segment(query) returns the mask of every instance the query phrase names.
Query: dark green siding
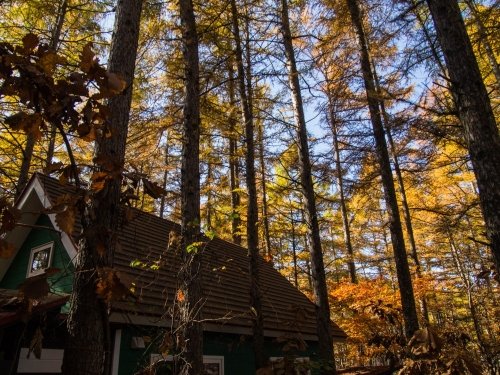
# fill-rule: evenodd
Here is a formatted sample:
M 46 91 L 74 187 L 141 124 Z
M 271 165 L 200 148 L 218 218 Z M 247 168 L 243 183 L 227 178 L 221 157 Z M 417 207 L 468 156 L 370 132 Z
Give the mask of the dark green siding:
M 204 333 L 204 355 L 224 356 L 224 370 L 225 375 L 254 375 L 255 373 L 252 346 L 249 336 L 244 336 L 231 334 L 209 333 Z M 137 326 L 129 326 L 127 327 L 121 327 L 122 331 L 121 338 L 119 375 L 132 375 L 138 370 L 149 364 L 150 357 L 150 353 L 158 353 L 157 343 L 161 342 L 160 334 L 156 334 L 154 329 Z M 279 357 L 283 356 L 282 347 L 284 343 L 280 343 L 275 339 L 266 339 L 265 346 L 265 353 L 270 357 Z M 146 343 L 146 350 L 142 349 L 131 349 L 132 336 L 146 336 L 151 338 L 151 343 Z M 299 356 L 307 356 L 313 359 L 315 358 L 316 343 L 308 343 L 308 348 L 303 352 L 298 353 Z
M 54 230 L 50 220 L 47 215 L 40 215 L 35 225 L 38 227 L 46 227 L 51 229 L 35 228 L 32 229 L 20 249 L 0 284 L 0 288 L 9 289 L 17 289 L 23 282 L 26 278 L 31 249 L 54 241 L 54 249 L 51 267 L 57 268 L 61 271 L 48 278 L 53 292 L 66 293 L 70 293 L 72 288 L 72 275 L 73 267 L 70 259 L 60 240 L 60 234 Z

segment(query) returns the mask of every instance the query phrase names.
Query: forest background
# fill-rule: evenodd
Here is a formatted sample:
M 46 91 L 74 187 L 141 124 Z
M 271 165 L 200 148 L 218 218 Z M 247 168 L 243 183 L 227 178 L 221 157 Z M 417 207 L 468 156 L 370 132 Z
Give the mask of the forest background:
M 434 327 L 444 342 L 465 353 L 492 375 L 500 369 L 498 282 L 478 195 L 478 190 L 446 64 L 428 8 L 424 2 L 379 0 L 358 2 L 367 50 L 382 118 L 403 229 L 420 325 Z M 404 325 L 386 201 L 360 61 L 360 37 L 347 1 L 289 1 L 287 5 L 307 128 L 312 175 L 331 316 L 350 335 L 346 344 L 336 346 L 337 367 L 384 364 L 402 357 Z M 254 127 L 255 179 L 258 207 L 258 246 L 260 253 L 305 294 L 314 299 L 310 254 L 313 245 L 308 236 L 308 217 L 303 198 L 293 91 L 288 81 L 290 64 L 282 38 L 282 2 L 236 1 L 241 40 L 235 42 L 231 1 L 194 2 L 199 41 L 201 226 L 203 231 L 246 246 L 248 193 L 245 116 L 236 76 L 240 75 L 234 44 L 239 43 Z M 143 2 L 125 158 L 127 202 L 137 208 L 180 222 L 181 218 L 181 174 L 184 85 L 180 20 L 176 2 Z M 101 62 L 107 62 L 116 5 L 113 1 L 55 0 L 3 1 L 0 5 L 0 33 L 2 41 L 16 45 L 29 44 L 26 35 L 35 35 L 61 58 L 56 61 L 47 59 L 45 67 L 55 78 L 78 71 L 91 52 L 89 42 Z M 31 120 L 23 124 L 12 118 L 24 102 L 3 94 L 0 104 L 0 186 L 6 199 L 13 201 L 35 171 L 56 174 L 63 180 L 71 179 L 68 144 L 84 185 L 96 188 L 93 141 L 100 134 L 93 128 L 76 128 L 66 134 L 53 126 Z M 497 123 L 500 117 L 500 10 L 495 0 L 464 0 L 459 4 Z M 110 80 L 105 87 L 112 92 L 122 82 Z

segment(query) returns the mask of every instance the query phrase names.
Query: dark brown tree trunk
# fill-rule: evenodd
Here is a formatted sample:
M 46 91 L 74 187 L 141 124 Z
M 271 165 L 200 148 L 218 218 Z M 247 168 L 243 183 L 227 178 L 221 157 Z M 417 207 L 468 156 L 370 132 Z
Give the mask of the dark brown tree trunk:
M 246 153 L 245 157 L 246 167 L 246 182 L 248 194 L 247 215 L 247 241 L 249 261 L 251 286 L 250 289 L 250 304 L 254 314 L 252 323 L 253 339 L 253 349 L 256 369 L 264 367 L 265 363 L 263 348 L 264 339 L 263 330 L 262 299 L 260 286 L 258 236 L 258 209 L 255 176 L 255 164 L 254 125 L 250 93 L 247 92 L 239 26 L 238 14 L 236 0 L 231 0 L 231 5 L 233 32 L 235 44 L 235 57 L 237 66 L 239 90 L 245 128 Z
M 49 47 L 56 52 L 58 50 L 62 28 L 64 24 L 67 12 L 68 0 L 62 0 L 59 4 L 56 22 L 52 31 L 52 33 Z M 51 130 L 49 134 L 49 142 L 47 154 L 46 159 L 46 165 L 49 166 L 52 162 L 54 154 L 55 146 L 55 141 L 57 130 L 56 126 L 52 125 Z
M 113 176 L 108 182 L 105 188 L 94 195 L 91 205 L 83 215 L 84 235 L 76 261 L 70 311 L 67 322 L 68 338 L 65 350 L 62 369 L 64 374 L 109 374 L 111 365 L 110 340 L 108 318 L 108 308 L 103 300 L 95 292 L 98 270 L 102 267 L 110 267 L 113 263 L 113 257 L 116 246 L 116 232 L 119 224 L 121 173 L 124 164 L 125 148 L 132 95 L 132 87 L 138 43 L 140 19 L 142 7 L 142 0 L 123 0 L 117 3 L 114 30 L 107 71 L 120 75 L 126 81 L 126 88 L 123 93 L 109 100 L 109 112 L 108 125 L 112 136 L 108 138 L 104 137 L 97 142 L 97 165 L 101 172 L 106 172 Z M 99 248 L 107 249 L 104 254 L 99 252 Z
M 266 176 L 266 169 L 264 155 L 263 125 L 261 124 L 258 128 L 258 142 L 259 160 L 261 176 L 262 196 L 262 212 L 263 230 L 264 238 L 265 242 L 266 256 L 268 260 L 272 260 L 273 256 L 271 248 L 270 232 L 269 228 L 268 209 L 267 197 Z
M 342 218 L 344 238 L 344 242 L 349 259 L 348 260 L 348 266 L 350 278 L 352 283 L 357 283 L 357 278 L 354 260 L 354 253 L 352 245 L 351 236 L 346 202 L 344 190 L 344 185 L 341 161 L 340 158 L 340 152 L 337 123 L 330 97 L 329 98 L 330 125 L 332 130 L 333 142 L 335 156 L 336 176 L 339 190 L 341 214 Z
M 206 196 L 206 201 L 205 205 L 206 211 L 206 227 L 208 231 L 212 231 L 213 228 L 212 223 L 212 213 L 213 209 L 212 205 L 213 203 L 213 199 L 211 187 L 214 182 L 213 179 L 213 168 L 210 159 L 207 163 L 207 184 L 208 188 Z M 208 147 L 211 147 L 210 143 Z
M 382 114 L 384 126 L 389 144 L 389 150 L 393 161 L 394 169 L 398 183 L 399 191 L 401 198 L 401 203 L 403 211 L 403 216 L 411 251 L 410 255 L 414 261 L 415 265 L 415 272 L 418 279 L 422 277 L 421 267 L 415 240 L 413 228 L 410 211 L 407 198 L 405 186 L 399 162 L 398 154 L 396 148 L 392 135 L 389 115 L 386 110 L 382 91 L 375 64 L 373 61 L 373 71 L 377 93 L 379 98 L 380 109 Z M 426 298 L 424 295 L 421 300 L 421 311 L 425 324 L 429 323 L 429 316 Z
M 323 256 L 312 175 L 307 132 L 299 80 L 299 74 L 297 69 L 290 28 L 287 0 L 281 0 L 281 28 L 288 68 L 289 84 L 291 92 L 295 121 L 300 175 L 300 186 L 304 200 L 304 210 L 307 227 L 307 233 L 311 246 L 310 250 L 311 260 L 312 281 L 316 308 L 316 327 L 319 343 L 318 351 L 322 374 L 336 374 L 334 357 L 329 305 Z
M 291 228 L 292 248 L 292 249 L 294 273 L 294 284 L 297 289 L 299 289 L 298 280 L 298 273 L 297 254 L 296 243 L 295 226 L 294 213 L 292 208 L 290 211 Z
M 229 75 L 228 88 L 229 99 L 231 104 L 231 110 L 228 121 L 229 123 L 229 160 L 230 178 L 231 200 L 231 229 L 232 241 L 236 244 L 241 245 L 241 236 L 240 231 L 241 219 L 239 213 L 240 202 L 241 202 L 239 191 L 239 161 L 237 141 L 238 139 L 236 110 L 236 99 L 234 85 L 234 69 L 231 61 L 228 68 Z
M 181 21 L 184 70 L 184 96 L 182 146 L 181 188 L 181 226 L 183 265 L 181 273 L 181 289 L 186 297 L 179 301 L 180 307 L 180 349 L 180 375 L 198 375 L 203 373 L 203 334 L 200 309 L 202 303 L 201 266 L 201 249 L 194 245 L 200 239 L 200 172 L 199 161 L 200 119 L 199 57 L 197 28 L 192 0 L 179 0 Z
M 23 151 L 23 157 L 17 184 L 16 187 L 16 198 L 18 198 L 27 184 L 29 180 L 29 175 L 31 164 L 33 158 L 34 148 L 36 142 L 35 138 L 32 133 L 27 133 L 26 138 L 26 144 Z
M 481 206 L 486 226 L 487 237 L 490 241 L 497 273 L 500 273 L 500 137 L 488 96 L 461 14 L 460 9 L 456 0 L 427 0 L 449 73 L 451 89 L 454 95 L 468 148 L 478 187 Z
M 391 167 L 376 90 L 374 76 L 371 67 L 370 59 L 359 6 L 357 0 L 346 0 L 354 28 L 357 35 L 360 51 L 360 61 L 375 141 L 377 155 L 384 191 L 384 195 L 388 216 L 399 287 L 405 325 L 405 334 L 408 341 L 419 328 L 412 283 L 405 246 Z

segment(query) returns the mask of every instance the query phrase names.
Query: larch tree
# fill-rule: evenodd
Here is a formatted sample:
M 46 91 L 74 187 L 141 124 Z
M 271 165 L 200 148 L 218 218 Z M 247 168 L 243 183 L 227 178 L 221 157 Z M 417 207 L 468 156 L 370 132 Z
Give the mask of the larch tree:
M 183 263 L 180 275 L 181 289 L 184 298 L 179 298 L 180 320 L 181 327 L 180 336 L 180 364 L 179 373 L 183 375 L 197 375 L 203 373 L 203 334 L 201 322 L 202 287 L 201 282 L 201 262 L 202 250 L 199 245 L 200 237 L 200 121 L 200 100 L 199 45 L 196 21 L 192 0 L 180 0 L 179 5 L 182 34 L 182 49 L 184 69 L 184 95 L 182 129 L 181 184 L 181 247 Z
M 95 192 L 90 206 L 86 210 L 82 218 L 83 230 L 83 238 L 75 264 L 75 272 L 70 303 L 70 309 L 67 322 L 68 337 L 64 354 L 62 370 L 64 374 L 109 374 L 111 367 L 111 347 L 107 306 L 105 301 L 96 294 L 96 284 L 100 273 L 112 265 L 114 252 L 117 245 L 116 234 L 120 221 L 121 174 L 123 170 L 134 74 L 142 6 L 142 0 L 123 0 L 117 4 L 114 28 L 107 71 L 124 79 L 124 92 L 108 101 L 109 109 L 108 127 L 103 133 L 102 137 L 97 139 L 96 163 L 97 169 L 92 176 L 93 180 L 104 179 L 106 184 L 105 188 Z
M 384 196 L 388 214 L 392 245 L 395 260 L 405 325 L 405 333 L 408 341 L 419 328 L 411 277 L 404 240 L 402 227 L 396 195 L 389 156 L 376 88 L 374 75 L 371 65 L 367 39 L 365 33 L 359 4 L 357 0 L 346 0 L 354 29 L 358 39 L 360 63 L 373 132 L 375 140 L 377 158 L 384 191 Z
M 490 242 L 497 274 L 500 274 L 500 136 L 490 102 L 465 26 L 457 0 L 427 0 L 448 70 L 451 90 L 453 94 L 469 152 L 471 162 L 475 173 L 481 206 L 485 221 L 487 236 Z
M 251 92 L 248 91 L 245 70 L 239 24 L 238 8 L 235 0 L 231 0 L 232 23 L 234 40 L 234 55 L 237 68 L 237 76 L 245 133 L 245 140 L 246 146 L 245 150 L 246 184 L 248 197 L 247 204 L 247 243 L 249 262 L 250 284 L 250 304 L 252 311 L 255 315 L 252 320 L 253 346 L 255 365 L 256 369 L 264 367 L 265 361 L 263 348 L 264 340 L 263 328 L 262 299 L 260 284 L 259 265 L 258 215 L 258 211 L 257 194 L 255 176 L 255 158 L 254 123 Z
M 280 13 L 281 29 L 288 70 L 289 85 L 291 93 L 296 131 L 296 142 L 298 150 L 298 156 L 300 180 L 300 189 L 303 196 L 304 212 L 308 230 L 307 235 L 310 245 L 311 267 L 314 296 L 314 301 L 316 308 L 316 327 L 319 343 L 319 356 L 322 374 L 336 374 L 332 340 L 329 302 L 320 232 L 312 173 L 306 124 L 298 71 L 297 67 L 290 26 L 288 4 L 288 0 L 282 0 Z

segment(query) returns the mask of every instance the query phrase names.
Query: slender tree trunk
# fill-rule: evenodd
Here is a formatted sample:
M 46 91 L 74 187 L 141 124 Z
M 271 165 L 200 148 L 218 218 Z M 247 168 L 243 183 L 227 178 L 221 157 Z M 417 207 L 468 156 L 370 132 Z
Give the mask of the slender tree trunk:
M 281 0 L 281 27 L 288 69 L 289 83 L 292 99 L 295 121 L 297 142 L 299 157 L 300 183 L 304 201 L 305 215 L 311 247 L 310 251 L 311 257 L 313 287 L 315 298 L 317 333 L 319 341 L 318 354 L 322 365 L 321 374 L 336 374 L 335 366 L 331 328 L 330 313 L 322 247 L 315 199 L 315 195 L 309 156 L 309 149 L 306 125 L 299 80 L 299 73 L 297 69 L 290 28 L 287 0 Z
M 397 274 L 405 325 L 405 334 L 408 341 L 419 327 L 410 272 L 407 257 L 394 184 L 381 115 L 377 97 L 374 76 L 371 68 L 370 59 L 359 6 L 357 0 L 347 0 L 347 3 L 360 48 L 360 61 L 374 135 L 382 182 L 384 189 L 384 195 L 388 216 Z
M 483 45 L 489 63 L 496 80 L 496 88 L 500 93 L 500 67 L 498 63 L 492 46 L 488 37 L 488 34 L 485 26 L 481 19 L 480 13 L 474 0 L 464 0 L 470 10 L 479 33 L 479 44 Z
M 268 209 L 267 198 L 266 175 L 266 167 L 264 157 L 264 150 L 263 127 L 262 123 L 258 128 L 258 145 L 260 169 L 261 174 L 262 196 L 262 216 L 263 224 L 266 254 L 268 260 L 272 260 L 273 256 L 271 248 L 270 232 L 269 228 Z
M 132 94 L 132 87 L 138 43 L 140 19 L 142 6 L 142 0 L 122 0 L 117 4 L 113 37 L 108 65 L 108 71 L 122 76 L 126 83 L 126 88 L 123 93 L 109 100 L 109 112 L 108 125 L 112 136 L 98 140 L 96 162 L 102 172 L 109 173 L 112 177 L 108 182 L 106 188 L 95 194 L 91 205 L 83 215 L 83 238 L 76 261 L 70 310 L 67 322 L 68 338 L 65 349 L 62 369 L 64 374 L 100 374 L 109 374 L 111 366 L 110 338 L 108 316 L 108 307 L 102 299 L 97 297 L 95 290 L 99 269 L 112 266 L 116 242 L 116 232 L 118 227 L 120 211 L 120 196 L 121 176 L 121 172 L 124 164 L 125 148 Z M 100 248 L 106 249 L 105 253 L 99 252 Z
M 250 302 L 254 315 L 252 323 L 254 356 L 256 369 L 264 367 L 265 363 L 265 358 L 263 350 L 264 337 L 263 332 L 262 299 L 260 286 L 258 236 L 258 207 L 255 177 L 254 132 L 254 124 L 251 103 L 251 93 L 247 92 L 239 26 L 238 14 L 236 0 L 231 0 L 231 5 L 233 32 L 235 43 L 235 57 L 237 66 L 239 90 L 245 128 L 246 152 L 246 182 L 248 194 L 247 215 L 247 241 L 249 261 L 251 286 L 250 291 Z
M 298 274 L 297 253 L 296 244 L 295 225 L 293 209 L 290 210 L 291 224 L 292 248 L 293 256 L 294 277 L 294 284 L 297 289 L 299 288 L 298 283 Z
M 26 138 L 26 143 L 25 147 L 23 151 L 23 157 L 17 184 L 16 189 L 16 199 L 19 197 L 23 190 L 26 186 L 29 180 L 29 174 L 34 151 L 34 147 L 36 142 L 35 138 L 32 133 L 27 133 Z
M 179 301 L 181 330 L 180 331 L 180 371 L 180 375 L 198 375 L 203 373 L 203 336 L 200 309 L 202 303 L 201 276 L 201 249 L 192 249 L 193 244 L 199 241 L 200 231 L 200 178 L 199 155 L 200 120 L 199 56 L 197 27 L 192 0 L 179 0 L 182 34 L 184 73 L 184 95 L 182 147 L 181 188 L 181 224 L 183 265 L 181 272 L 181 289 L 184 293 L 185 298 Z
M 228 92 L 231 105 L 231 110 L 228 121 L 229 123 L 229 160 L 230 178 L 231 200 L 231 230 L 232 240 L 236 245 L 241 245 L 241 236 L 240 231 L 241 219 L 239 213 L 240 202 L 241 202 L 239 191 L 239 161 L 237 141 L 238 137 L 237 127 L 236 106 L 236 99 L 234 85 L 234 68 L 231 60 L 228 69 L 229 76 L 228 87 Z
M 49 48 L 55 51 L 58 50 L 62 28 L 64 24 L 67 12 L 68 0 L 62 0 L 59 4 L 57 16 L 55 24 L 52 33 Z M 56 133 L 57 133 L 57 129 L 55 125 L 51 125 L 51 129 L 49 135 L 49 142 L 47 154 L 46 159 L 46 165 L 49 166 L 52 162 L 54 154 Z
M 490 103 L 488 95 L 481 76 L 457 1 L 453 0 L 426 0 L 428 4 L 449 72 L 451 88 L 456 100 L 459 117 L 464 128 L 464 133 L 477 182 L 481 206 L 486 226 L 487 237 L 490 241 L 497 273 L 500 275 L 500 136 Z
M 375 64 L 373 61 L 373 71 L 376 88 L 379 98 L 380 109 L 382 114 L 384 126 L 389 144 L 389 150 L 393 161 L 394 169 L 398 183 L 399 190 L 403 212 L 403 217 L 411 250 L 410 254 L 415 264 L 415 272 L 418 279 L 422 277 L 421 267 L 415 240 L 413 228 L 410 211 L 407 198 L 405 186 L 399 162 L 399 160 L 395 144 L 392 135 L 389 116 L 386 110 L 382 91 Z M 429 324 L 429 316 L 426 298 L 424 295 L 420 301 L 422 314 L 425 324 Z
M 330 124 L 332 132 L 335 157 L 336 175 L 338 186 L 339 187 L 340 203 L 343 227 L 344 238 L 344 242 L 349 259 L 348 260 L 348 266 L 350 278 L 352 283 L 357 283 L 357 278 L 354 260 L 354 253 L 351 240 L 351 235 L 346 202 L 344 190 L 344 185 L 340 155 L 340 150 L 338 138 L 338 132 L 336 119 L 330 97 L 329 96 L 330 118 Z
M 211 187 L 214 181 L 213 180 L 213 169 L 212 164 L 209 160 L 207 163 L 207 183 L 208 189 L 206 197 L 206 222 L 207 230 L 211 231 L 213 229 L 212 222 L 212 201 L 213 199 L 212 194 Z
M 168 182 L 168 178 L 169 158 L 169 143 L 170 141 L 168 128 L 166 131 L 165 156 L 165 167 L 162 185 L 163 189 L 166 190 Z M 162 195 L 160 203 L 160 210 L 159 214 L 160 218 L 164 218 L 164 213 L 166 200 L 166 196 Z

